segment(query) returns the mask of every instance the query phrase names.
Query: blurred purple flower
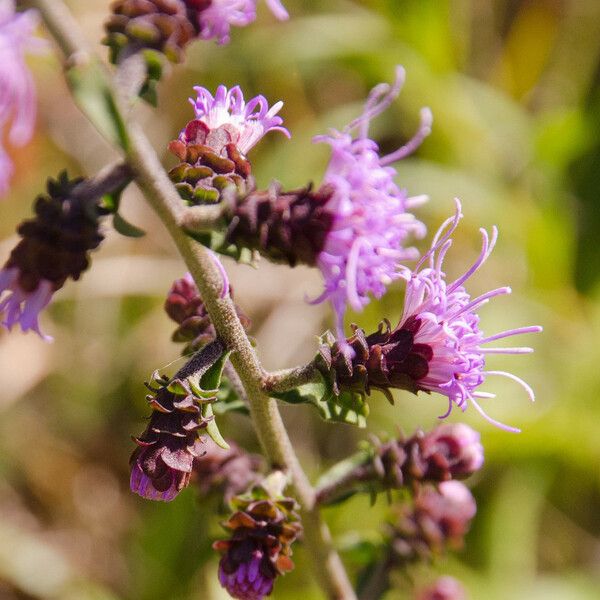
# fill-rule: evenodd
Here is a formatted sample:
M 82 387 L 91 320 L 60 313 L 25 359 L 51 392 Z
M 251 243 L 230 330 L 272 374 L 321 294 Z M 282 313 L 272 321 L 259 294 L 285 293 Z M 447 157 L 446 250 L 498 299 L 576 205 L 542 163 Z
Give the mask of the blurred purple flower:
M 206 88 L 198 86 L 193 88 L 197 93 L 197 99 L 189 98 L 194 107 L 196 119 L 188 124 L 180 136 L 180 140 L 187 144 L 195 142 L 209 146 L 219 153 L 229 144 L 234 144 L 241 153 L 246 154 L 268 131 L 279 131 L 290 138 L 289 130 L 281 126 L 283 119 L 277 115 L 284 103 L 280 101 L 269 108 L 266 98 L 260 94 L 246 103 L 241 89 L 238 85 L 228 90 L 223 84 L 217 88 L 214 98 Z M 192 139 L 201 136 L 198 140 Z
M 371 91 L 362 114 L 341 131 L 334 130 L 328 135 L 316 136 L 313 141 L 329 143 L 333 152 L 322 184 L 335 190 L 325 209 L 334 214 L 333 224 L 317 262 L 325 281 L 325 290 L 314 302 L 330 300 L 336 315 L 336 327 L 338 338 L 343 341 L 343 320 L 347 305 L 359 312 L 369 301 L 369 293 L 378 298 L 384 294 L 388 285 L 399 276 L 397 266 L 399 262 L 418 258 L 417 249 L 404 247 L 408 236 L 423 237 L 427 228 L 408 211 L 426 201 L 426 196 L 408 197 L 406 190 L 400 189 L 395 182 L 396 170 L 390 165 L 412 153 L 430 132 L 432 117 L 430 110 L 424 107 L 421 112 L 421 125 L 416 135 L 405 145 L 388 155 L 381 157 L 376 143 L 368 137 L 370 121 L 385 110 L 399 94 L 405 75 L 404 69 L 398 66 L 394 85 L 379 84 Z
M 16 14 L 14 0 L 0 0 L 0 136 L 2 136 L 5 126 L 8 126 L 8 138 L 11 144 L 18 146 L 24 145 L 31 139 L 35 123 L 36 105 L 36 94 L 33 80 L 25 61 L 25 52 L 38 52 L 46 48 L 45 41 L 33 35 L 38 23 L 38 17 L 36 11 L 30 10 Z M 12 164 L 0 141 L 0 194 L 6 193 L 13 170 Z
M 40 281 L 36 288 L 29 292 L 20 285 L 20 270 L 15 267 L 5 267 L 0 272 L 0 299 L 5 291 L 9 293 L 0 302 L 0 316 L 4 314 L 3 325 L 9 330 L 18 323 L 24 333 L 29 330 L 36 331 L 45 341 L 51 341 L 52 337 L 46 335 L 41 332 L 38 318 L 41 311 L 47 306 L 51 299 L 54 291 L 52 283 L 44 279 Z
M 186 0 L 187 4 L 192 4 L 201 10 L 198 16 L 200 31 L 200 37 L 205 40 L 215 39 L 220 44 L 227 44 L 230 40 L 230 30 L 231 26 L 240 27 L 247 26 L 256 19 L 256 8 L 257 0 L 207 0 Z M 277 19 L 286 20 L 290 17 L 282 4 L 279 0 L 266 0 L 266 4 Z M 203 5 L 198 7 L 195 5 Z
M 417 596 L 417 600 L 466 600 L 467 597 L 464 588 L 460 582 L 454 578 L 449 576 L 444 576 L 435 581 L 433 584 L 421 590 Z
M 491 393 L 476 391 L 489 375 L 500 375 L 515 381 L 522 385 L 532 401 L 535 397 L 532 389 L 521 379 L 513 374 L 502 371 L 485 370 L 485 354 L 524 354 L 534 351 L 528 347 L 498 348 L 485 348 L 487 343 L 518 334 L 538 332 L 542 330 L 538 325 L 511 329 L 486 337 L 479 327 L 479 317 L 476 311 L 493 297 L 510 293 L 510 287 L 497 288 L 472 299 L 463 285 L 486 261 L 494 247 L 497 237 L 497 228 L 493 228 L 491 238 L 485 229 L 481 229 L 483 243 L 480 255 L 471 267 L 461 276 L 451 283 L 446 283 L 446 276 L 442 269 L 443 260 L 452 243 L 451 236 L 455 230 L 462 215 L 460 202 L 456 199 L 456 214 L 444 222 L 435 235 L 430 249 L 421 259 L 413 272 L 402 267 L 400 271 L 407 280 L 404 310 L 399 324 L 392 336 L 400 337 L 402 332 L 410 336 L 411 350 L 406 357 L 406 340 L 401 344 L 403 360 L 398 363 L 399 370 L 410 357 L 409 375 L 415 380 L 418 389 L 444 394 L 449 400 L 448 412 L 440 418 L 449 415 L 454 403 L 464 411 L 469 401 L 490 422 L 508 431 L 519 431 L 514 428 L 503 425 L 486 415 L 476 399 L 495 397 Z M 386 356 L 389 365 L 394 359 L 393 352 Z

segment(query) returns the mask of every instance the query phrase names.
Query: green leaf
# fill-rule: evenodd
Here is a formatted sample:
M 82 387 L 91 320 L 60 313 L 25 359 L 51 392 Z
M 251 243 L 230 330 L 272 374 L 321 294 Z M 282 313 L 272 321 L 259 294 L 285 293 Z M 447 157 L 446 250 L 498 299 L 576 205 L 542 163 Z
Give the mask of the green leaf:
M 303 403 L 310 403 L 315 405 L 323 419 L 355 425 L 364 429 L 369 411 L 368 407 L 362 395 L 356 392 L 345 391 L 336 396 L 331 385 L 319 373 L 320 381 L 304 384 L 286 392 L 273 394 L 273 396 L 283 401 L 294 404 Z
M 217 396 L 218 401 L 213 406 L 213 411 L 215 415 L 222 415 L 231 412 L 237 412 L 245 415 L 249 415 L 249 409 L 245 402 L 240 398 L 235 390 L 228 380 L 224 379 L 221 384 Z
M 208 434 L 215 443 L 223 449 L 228 450 L 230 447 L 221 434 L 218 427 L 216 420 L 212 418 L 208 423 L 206 430 Z M 208 403 L 203 405 L 202 412 L 204 417 L 208 418 L 214 417 L 213 413 L 212 404 Z
M 205 246 L 218 253 L 235 259 L 236 261 L 253 265 L 255 262 L 255 256 L 252 251 L 246 248 L 241 249 L 232 244 L 227 243 L 225 232 L 221 231 L 201 232 L 189 232 L 188 230 L 187 234 L 194 239 Z
M 226 362 L 231 352 L 229 351 L 224 351 L 217 361 L 207 369 L 205 373 L 201 376 L 199 384 L 203 390 L 212 390 L 214 396 L 220 387 L 222 372 Z
M 73 65 L 67 70 L 66 77 L 76 102 L 107 140 L 112 144 L 117 145 L 127 152 L 129 145 L 129 140 L 124 122 L 120 114 L 111 88 L 109 84 L 107 75 L 101 63 L 97 59 L 90 58 L 85 62 Z
M 146 233 L 141 229 L 132 224 L 127 221 L 117 212 L 113 217 L 113 226 L 117 232 L 125 236 L 134 238 L 138 238 L 143 237 Z

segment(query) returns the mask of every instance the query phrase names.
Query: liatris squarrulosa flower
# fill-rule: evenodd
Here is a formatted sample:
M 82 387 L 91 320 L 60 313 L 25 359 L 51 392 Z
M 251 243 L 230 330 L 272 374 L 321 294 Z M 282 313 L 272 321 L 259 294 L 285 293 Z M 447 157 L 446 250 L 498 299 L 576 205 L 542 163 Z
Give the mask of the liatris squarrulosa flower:
M 394 182 L 396 171 L 391 165 L 413 152 L 430 132 L 432 120 L 431 112 L 426 108 L 421 111 L 421 125 L 416 135 L 404 146 L 385 156 L 380 156 L 377 144 L 368 137 L 370 121 L 385 110 L 399 94 L 405 75 L 404 68 L 397 67 L 395 85 L 380 84 L 371 91 L 362 115 L 348 125 L 342 132 L 334 131 L 329 135 L 317 136 L 313 141 L 329 143 L 332 148 L 332 156 L 322 184 L 334 190 L 326 209 L 333 214 L 333 223 L 316 262 L 325 280 L 325 290 L 315 301 L 330 300 L 336 315 L 336 329 L 339 339 L 344 339 L 343 320 L 347 305 L 360 312 L 369 301 L 369 295 L 381 298 L 390 282 L 399 277 L 397 263 L 417 258 L 417 249 L 404 247 L 410 236 L 424 237 L 426 229 L 409 211 L 426 200 L 425 196 L 411 197 Z
M 232 26 L 239 27 L 247 26 L 256 19 L 256 10 L 257 0 L 203 0 L 195 0 L 196 4 L 204 4 L 205 8 L 199 12 L 200 38 L 207 40 L 215 39 L 219 44 L 227 44 L 230 40 L 230 30 Z M 267 5 L 275 17 L 279 20 L 287 20 L 289 16 L 282 3 L 278 0 L 266 0 Z M 188 0 L 188 4 L 193 4 L 194 0 Z
M 437 579 L 434 583 L 419 591 L 416 596 L 416 600 L 466 600 L 467 596 L 464 588 L 460 582 L 454 578 L 449 576 L 444 576 Z
M 332 147 L 332 156 L 321 187 L 315 191 L 311 186 L 284 193 L 276 182 L 266 191 L 253 191 L 239 202 L 234 212 L 228 232 L 228 240 L 236 246 L 254 249 L 274 261 L 285 262 L 293 266 L 300 263 L 318 267 L 324 276 L 325 290 L 314 302 L 330 300 L 336 313 L 336 330 L 343 341 L 343 320 L 347 305 L 359 311 L 368 303 L 370 295 L 381 297 L 390 283 L 401 276 L 397 266 L 399 262 L 419 258 L 416 249 L 404 247 L 410 236 L 423 237 L 426 228 L 409 211 L 425 200 L 425 196 L 411 197 L 394 182 L 396 171 L 391 165 L 412 152 L 430 132 L 431 112 L 423 108 L 421 126 L 415 137 L 395 152 L 381 157 L 376 143 L 367 137 L 370 120 L 385 110 L 398 95 L 404 78 L 404 70 L 399 67 L 394 85 L 380 84 L 372 90 L 362 115 L 347 126 L 342 132 L 334 131 L 328 136 L 316 136 L 315 141 L 329 143 Z
M 484 456 L 479 434 L 467 425 L 459 423 L 444 423 L 427 433 L 419 430 L 409 438 L 402 437 L 383 443 L 376 439 L 371 447 L 360 452 L 348 462 L 349 466 L 343 476 L 332 477 L 330 482 L 318 487 L 317 499 L 320 504 L 330 504 L 357 491 L 368 491 L 372 493 L 409 486 L 416 486 L 428 482 L 441 482 L 453 479 L 463 479 L 478 471 L 483 466 Z M 327 474 L 322 480 L 328 481 Z
M 217 492 L 222 495 L 225 502 L 229 503 L 234 496 L 244 493 L 251 487 L 258 483 L 263 465 L 263 461 L 261 456 L 249 453 L 233 442 L 229 442 L 230 447 L 227 451 L 208 439 L 205 446 L 205 453 L 194 461 L 193 472 L 198 487 L 202 494 L 206 495 Z
M 372 388 L 381 390 L 392 400 L 389 390 L 395 388 L 413 391 L 435 392 L 449 397 L 449 409 L 441 418 L 449 414 L 454 404 L 465 411 L 469 402 L 490 422 L 509 431 L 519 431 L 491 419 L 479 405 L 478 399 L 494 397 L 489 393 L 478 389 L 488 376 L 504 376 L 521 384 L 533 401 L 533 390 L 520 378 L 504 371 L 486 370 L 486 354 L 524 354 L 534 351 L 528 347 L 486 347 L 488 343 L 511 336 L 542 331 L 540 326 L 519 327 L 488 336 L 480 330 L 477 310 L 493 297 L 510 293 L 510 287 L 500 287 L 473 299 L 463 285 L 487 260 L 496 242 L 497 230 L 493 229 L 492 236 L 482 229 L 483 246 L 479 257 L 465 273 L 451 283 L 446 283 L 446 275 L 442 270 L 443 260 L 451 244 L 451 237 L 462 217 L 460 204 L 457 199 L 455 215 L 444 222 L 434 237 L 430 250 L 423 256 L 413 271 L 400 267 L 401 275 L 407 280 L 404 309 L 398 326 L 394 330 L 386 319 L 378 331 L 368 336 L 354 325 L 354 335 L 345 341 L 355 352 L 351 360 L 344 353 L 343 348 L 332 339 L 321 348 L 321 363 L 324 374 L 333 378 L 337 388 L 345 388 L 368 394 Z
M 0 194 L 4 194 L 8 188 L 8 184 L 13 168 L 10 160 L 2 146 L 2 138 L 5 126 L 9 123 L 8 138 L 11 144 L 18 146 L 24 145 L 31 139 L 35 123 L 36 107 L 36 94 L 33 80 L 25 61 L 25 53 L 30 52 L 39 52 L 46 49 L 45 41 L 33 35 L 38 22 L 37 12 L 30 10 L 16 14 L 14 0 L 0 0 L 0 168 Z
M 280 131 L 289 137 L 289 131 L 281 126 L 283 121 L 277 114 L 283 105 L 280 101 L 269 108 L 267 100 L 261 95 L 254 97 L 247 104 L 239 85 L 229 89 L 220 84 L 214 96 L 203 87 L 196 86 L 197 98 L 189 100 L 194 107 L 196 118 L 188 123 L 177 140 L 170 143 L 169 148 L 182 162 L 170 171 L 170 176 L 181 196 L 190 204 L 202 204 L 218 202 L 224 189 L 233 185 L 240 195 L 245 195 L 254 186 L 250 179 L 251 167 L 245 155 L 268 131 Z
M 232 508 L 236 511 L 228 521 L 222 524 L 232 532 L 229 539 L 215 542 L 213 548 L 223 555 L 219 564 L 219 581 L 232 597 L 242 600 L 260 600 L 271 593 L 276 577 L 293 569 L 291 545 L 299 535 L 302 529 L 295 511 L 297 507 L 295 501 L 282 495 L 282 485 L 271 486 L 265 484 L 263 488 L 256 488 L 249 494 L 233 498 L 231 502 Z M 272 479 L 281 473 L 274 473 L 267 480 Z M 273 489 L 279 486 L 280 490 Z
M 39 313 L 49 302 L 54 292 L 61 288 L 69 277 L 77 281 L 89 264 L 89 251 L 97 248 L 103 238 L 99 228 L 100 213 L 94 199 L 78 193 L 77 187 L 84 181 L 80 178 L 70 180 L 64 171 L 57 180 L 49 180 L 47 186 L 48 194 L 39 196 L 34 204 L 35 217 L 20 224 L 17 230 L 22 239 L 12 251 L 8 260 L 0 272 L 0 297 L 6 292 L 6 297 L 0 301 L 0 315 L 4 314 L 3 325 L 9 329 L 18 323 L 23 331 L 32 330 L 49 339 L 41 333 L 38 321 Z
M 146 397 L 153 410 L 149 423 L 142 435 L 134 440 L 138 446 L 132 454 L 130 460 L 131 469 L 130 486 L 132 491 L 145 498 L 153 500 L 171 501 L 189 484 L 194 460 L 203 454 L 203 441 L 199 436 L 199 431 L 208 425 L 209 418 L 203 416 L 203 404 L 215 401 L 216 397 L 200 397 L 194 393 L 187 378 L 202 370 L 206 370 L 216 362 L 223 352 L 223 347 L 220 341 L 216 340 L 204 348 L 171 379 L 165 378 L 155 378 L 154 383 L 158 385 L 158 389 L 146 384 L 154 394 Z
M 398 520 L 394 523 L 391 538 L 391 546 L 397 562 L 403 564 L 419 560 L 427 560 L 449 548 L 458 549 L 462 546 L 471 521 L 476 513 L 476 503 L 471 493 L 465 485 L 457 481 L 448 481 L 440 484 L 437 489 L 431 485 L 418 489 L 412 504 L 408 503 L 401 506 Z
M 184 356 L 196 351 L 216 338 L 216 332 L 206 309 L 199 291 L 191 275 L 187 273 L 184 277 L 176 280 L 173 284 L 167 296 L 164 307 L 168 315 L 179 325 L 173 334 L 172 340 L 176 342 L 182 342 L 186 344 L 182 352 Z M 245 329 L 249 328 L 251 323 L 249 318 L 243 314 L 240 308 L 236 305 L 237 314 Z M 230 287 L 229 293 L 233 298 L 233 293 Z

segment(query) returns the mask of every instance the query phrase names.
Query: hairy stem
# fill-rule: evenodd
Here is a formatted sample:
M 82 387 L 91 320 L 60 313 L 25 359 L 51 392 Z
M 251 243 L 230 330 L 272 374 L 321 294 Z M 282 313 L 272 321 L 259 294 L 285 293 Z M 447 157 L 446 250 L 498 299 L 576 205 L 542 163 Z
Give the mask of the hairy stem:
M 309 364 L 265 374 L 262 381 L 263 389 L 266 393 L 278 393 L 285 392 L 304 384 L 319 381 L 319 373 L 316 367 L 313 363 Z
M 289 473 L 301 511 L 304 528 L 304 539 L 318 579 L 329 598 L 337 600 L 354 600 L 356 597 L 340 559 L 333 546 L 330 534 L 315 504 L 315 493 L 296 456 L 274 399 L 269 398 L 262 388 L 264 372 L 238 317 L 233 303 L 228 294 L 222 295 L 222 276 L 208 250 L 191 239 L 179 226 L 185 209 L 151 145 L 137 123 L 124 119 L 124 111 L 120 110 L 120 117 L 126 124 L 128 139 L 126 157 L 135 174 L 136 181 L 148 201 L 167 228 L 196 283 L 219 337 L 232 352 L 230 360 L 239 375 L 249 401 L 252 418 L 263 449 L 273 466 L 280 467 Z M 70 57 L 85 49 L 85 43 L 77 25 L 61 0 L 31 0 L 30 4 L 38 8 L 49 30 L 65 54 Z M 95 115 L 88 112 L 87 117 L 101 130 Z M 119 94 L 115 93 L 117 107 Z

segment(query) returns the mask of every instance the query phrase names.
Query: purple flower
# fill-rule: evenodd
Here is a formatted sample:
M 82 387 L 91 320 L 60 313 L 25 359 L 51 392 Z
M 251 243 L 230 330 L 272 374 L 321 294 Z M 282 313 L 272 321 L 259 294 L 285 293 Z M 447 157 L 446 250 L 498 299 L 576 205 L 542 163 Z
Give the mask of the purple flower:
M 449 400 L 448 416 L 454 403 L 464 411 L 469 401 L 489 421 L 509 431 L 519 430 L 501 424 L 487 416 L 476 399 L 495 397 L 491 394 L 477 390 L 489 374 L 503 376 L 521 384 L 533 401 L 533 390 L 520 378 L 510 373 L 485 369 L 485 354 L 524 354 L 534 351 L 529 347 L 495 348 L 485 347 L 488 343 L 515 335 L 542 331 L 542 327 L 534 326 L 511 329 L 486 337 L 479 327 L 479 317 L 476 311 L 493 297 L 510 293 L 510 287 L 497 288 L 472 299 L 463 285 L 486 261 L 494 247 L 498 231 L 493 227 L 491 238 L 485 230 L 481 229 L 483 243 L 480 255 L 471 267 L 461 276 L 451 283 L 447 283 L 442 267 L 445 256 L 452 242 L 451 237 L 462 215 L 460 202 L 456 199 L 456 214 L 444 222 L 434 237 L 430 250 L 424 255 L 412 272 L 403 267 L 399 270 L 407 280 L 404 311 L 399 324 L 392 336 L 396 338 L 409 337 L 411 348 L 407 350 L 408 339 L 402 339 L 402 356 L 398 355 L 398 370 L 406 373 L 415 381 L 418 389 L 444 394 Z M 393 352 L 386 357 L 391 371 L 394 358 Z
M 431 112 L 426 108 L 421 111 L 421 126 L 412 140 L 391 154 L 381 157 L 376 143 L 368 137 L 369 122 L 385 110 L 398 95 L 404 80 L 404 69 L 397 67 L 395 85 L 379 84 L 371 91 L 362 115 L 353 121 L 341 132 L 333 130 L 330 135 L 316 136 L 313 141 L 329 143 L 332 148 L 332 155 L 322 184 L 335 190 L 325 209 L 334 214 L 334 222 L 317 262 L 325 281 L 325 291 L 313 302 L 320 302 L 329 299 L 336 314 L 336 328 L 339 339 L 343 341 L 343 320 L 347 305 L 359 312 L 368 303 L 370 294 L 378 298 L 384 294 L 388 285 L 400 276 L 397 267 L 398 262 L 419 258 L 416 248 L 406 248 L 405 243 L 410 235 L 423 238 L 426 231 L 425 226 L 408 211 L 425 201 L 425 196 L 410 197 L 395 182 L 396 170 L 390 165 L 413 152 L 430 132 L 432 120 Z
M 247 26 L 256 19 L 256 8 L 257 0 L 209 0 L 207 4 L 204 0 L 199 0 L 208 7 L 202 9 L 198 16 L 200 31 L 200 37 L 205 40 L 215 39 L 220 44 L 227 44 L 230 40 L 230 30 L 231 26 L 240 27 Z M 277 19 L 282 20 L 287 20 L 289 15 L 279 0 L 266 0 L 267 5 Z M 198 4 L 198 0 L 192 0 L 192 3 Z
M 11 144 L 21 146 L 25 144 L 31 139 L 35 123 L 36 105 L 36 97 L 34 83 L 25 61 L 25 52 L 38 52 L 46 48 L 45 42 L 33 35 L 38 23 L 38 17 L 35 11 L 30 10 L 16 14 L 14 0 L 0 0 L 0 138 L 6 125 L 8 128 L 8 138 Z M 9 179 L 13 170 L 11 161 L 0 143 L 0 194 L 7 192 Z
M 180 140 L 187 144 L 195 142 L 189 138 L 193 131 L 195 136 L 203 136 L 197 142 L 209 146 L 219 153 L 229 144 L 234 144 L 241 153 L 246 154 L 268 131 L 280 131 L 289 138 L 289 131 L 281 126 L 283 119 L 276 115 L 284 104 L 280 100 L 270 108 L 265 97 L 261 95 L 254 97 L 246 104 L 241 88 L 237 85 L 228 90 L 223 84 L 217 88 L 214 98 L 206 88 L 198 86 L 193 88 L 197 93 L 197 99 L 190 99 L 196 114 L 196 120 L 190 122 L 180 136 Z
M 0 272 L 0 316 L 4 314 L 3 324 L 9 331 L 17 322 L 23 331 L 33 330 L 47 341 L 52 341 L 51 337 L 46 335 L 41 332 L 38 320 L 39 313 L 47 306 L 51 299 L 54 289 L 53 284 L 43 278 L 32 291 L 25 289 L 20 279 L 20 270 L 15 267 L 5 267 Z
M 427 454 L 438 453 L 444 455 L 449 465 L 452 476 L 469 475 L 479 470 L 484 462 L 484 452 L 479 433 L 464 423 L 444 423 L 436 428 L 426 435 L 423 441 L 423 446 Z
M 449 576 L 445 576 L 440 578 L 431 585 L 421 590 L 417 597 L 417 600 L 466 600 L 467 597 L 464 588 L 461 583 L 454 578 Z
M 228 559 L 221 559 L 219 566 L 219 581 L 232 597 L 242 600 L 260 600 L 271 594 L 276 574 L 262 550 L 256 548 L 251 553 L 249 562 L 239 562 L 235 570 L 228 572 Z

